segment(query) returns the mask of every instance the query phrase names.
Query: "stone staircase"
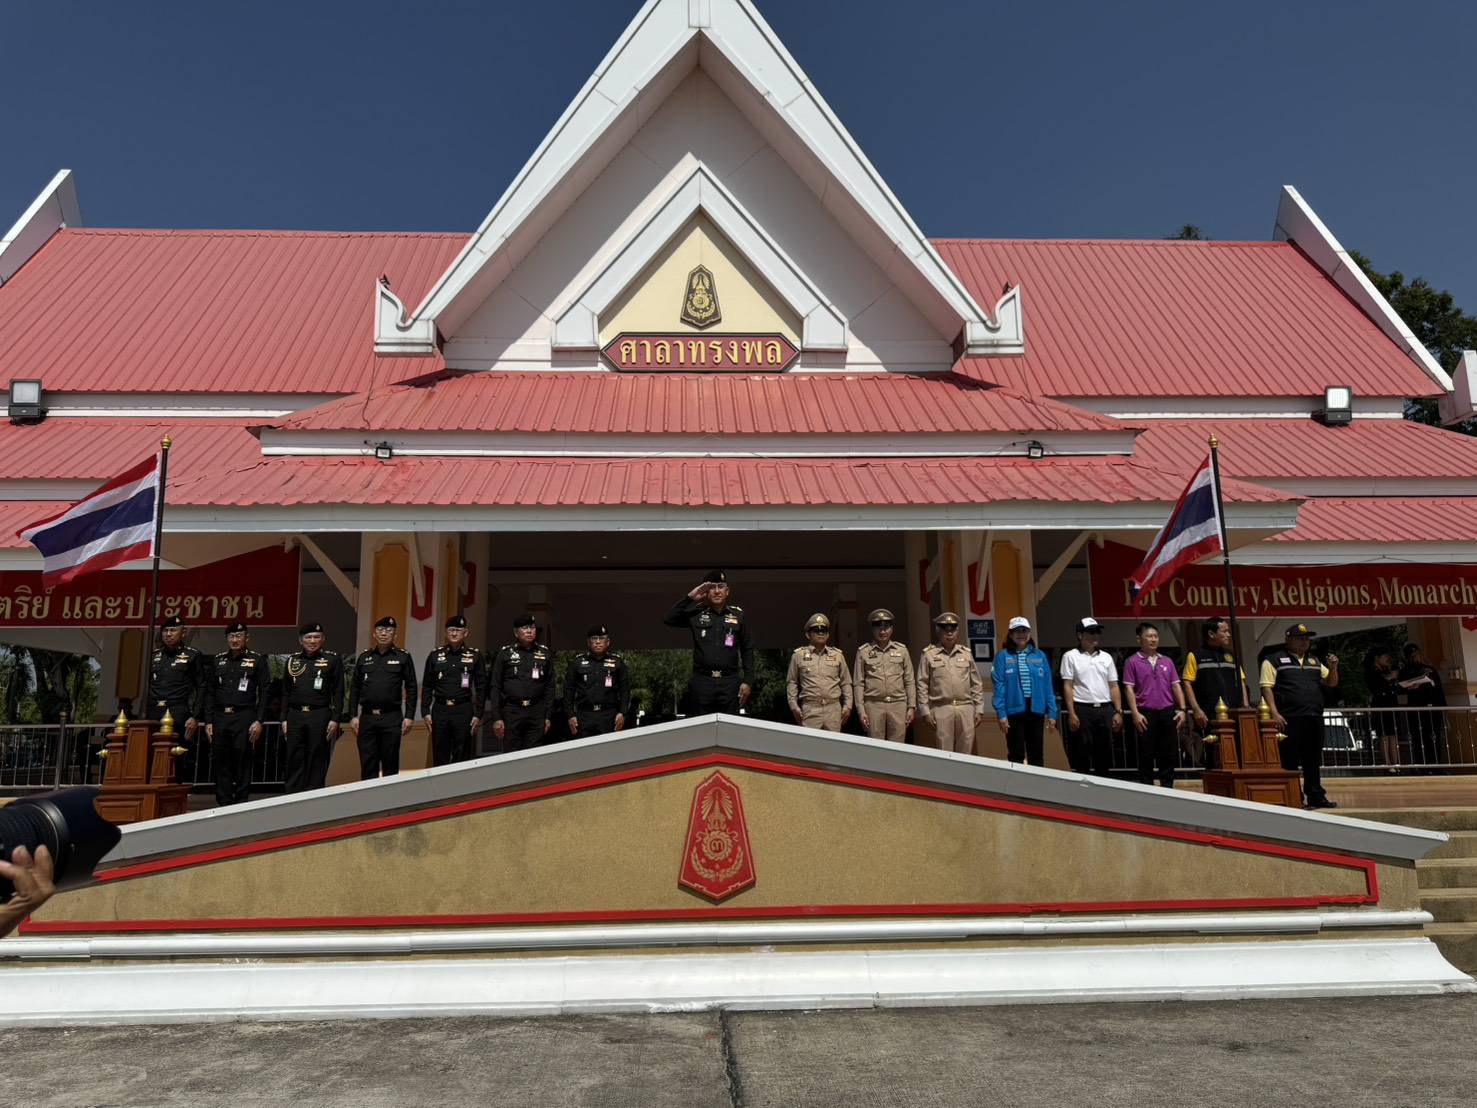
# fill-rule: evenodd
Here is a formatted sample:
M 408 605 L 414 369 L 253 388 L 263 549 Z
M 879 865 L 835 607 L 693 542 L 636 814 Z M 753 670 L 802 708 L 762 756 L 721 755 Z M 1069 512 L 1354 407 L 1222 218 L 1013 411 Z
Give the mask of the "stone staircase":
M 1477 974 L 1477 807 L 1427 808 L 1340 809 L 1334 814 L 1444 832 L 1451 838 L 1417 863 L 1421 907 L 1432 914 L 1435 920 L 1424 929 L 1450 963 L 1465 972 Z

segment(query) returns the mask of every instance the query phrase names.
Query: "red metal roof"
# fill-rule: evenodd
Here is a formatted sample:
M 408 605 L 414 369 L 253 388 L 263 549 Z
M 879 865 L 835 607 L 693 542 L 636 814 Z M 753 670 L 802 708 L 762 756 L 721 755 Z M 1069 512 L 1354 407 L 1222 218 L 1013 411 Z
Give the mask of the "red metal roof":
M 941 376 L 804 374 L 765 375 L 628 373 L 486 372 L 444 376 L 416 386 L 381 387 L 368 396 L 350 397 L 296 414 L 274 425 L 283 430 L 326 430 L 736 434 L 1083 431 L 1126 431 L 1121 422 L 1048 400 L 1031 400 L 953 373 Z
M 1141 463 L 1188 473 L 1207 454 L 1210 435 L 1218 436 L 1224 473 L 1247 479 L 1297 476 L 1311 478 L 1477 478 L 1477 438 L 1401 419 L 1357 419 L 1343 428 L 1326 427 L 1308 418 L 1299 419 L 1142 421 L 1146 429 L 1136 439 L 1133 458 Z
M 36 551 L 32 545 L 17 534 L 22 528 L 60 513 L 70 506 L 71 501 L 0 501 L 0 550 L 11 549 L 24 549 Z M 40 556 L 38 551 L 37 558 L 39 563 Z
M 416 304 L 467 241 L 463 234 L 320 233 L 256 231 L 179 231 L 63 229 L 0 290 L 0 379 L 40 377 L 48 390 L 113 392 L 354 393 L 369 387 L 372 375 L 388 380 L 425 372 L 437 363 L 428 359 L 376 358 L 373 349 L 374 287 L 379 276 L 389 274 L 397 296 Z
M 1043 241 L 934 239 L 940 253 L 982 305 L 994 305 L 1005 283 L 1022 285 L 1027 352 L 1019 358 L 972 359 L 962 363 L 969 373 L 1035 395 L 1063 397 L 1132 396 L 1319 396 L 1326 385 L 1349 385 L 1358 396 L 1437 396 L 1441 389 L 1397 348 L 1318 268 L 1289 243 L 1165 241 Z
M 1181 473 L 1164 473 L 1121 458 L 1061 457 L 1029 462 L 1019 458 L 798 460 L 794 459 L 722 459 L 450 458 L 401 456 L 388 463 L 365 457 L 268 457 L 247 466 L 201 473 L 178 484 L 170 503 L 219 507 L 319 505 L 495 506 L 652 506 L 719 507 L 766 505 L 853 505 L 860 506 L 959 505 L 1008 502 L 1172 502 L 1184 487 Z M 1224 488 L 1228 500 L 1273 503 L 1295 498 L 1230 479 Z
M 260 456 L 260 444 L 254 435 L 238 422 L 206 419 L 179 419 L 171 421 L 53 417 L 34 424 L 0 423 L 0 480 L 19 481 L 73 480 L 77 481 L 106 480 L 158 450 L 162 437 L 171 436 L 169 475 L 171 485 L 196 471 L 246 463 Z
M 1273 537 L 1278 542 L 1309 542 L 1408 543 L 1412 542 L 1477 543 L 1477 497 L 1363 497 L 1359 498 L 1321 498 L 1308 500 L 1300 511 L 1296 528 Z M 1473 560 L 1477 560 L 1477 547 L 1473 548 Z

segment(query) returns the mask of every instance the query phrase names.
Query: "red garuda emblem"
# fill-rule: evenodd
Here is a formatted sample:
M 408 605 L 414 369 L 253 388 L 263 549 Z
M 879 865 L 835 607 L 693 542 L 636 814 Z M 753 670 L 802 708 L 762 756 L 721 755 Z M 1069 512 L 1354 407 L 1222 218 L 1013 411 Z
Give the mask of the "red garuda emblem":
M 718 903 L 752 885 L 756 878 L 739 789 L 720 772 L 715 772 L 696 787 L 694 794 L 678 884 Z

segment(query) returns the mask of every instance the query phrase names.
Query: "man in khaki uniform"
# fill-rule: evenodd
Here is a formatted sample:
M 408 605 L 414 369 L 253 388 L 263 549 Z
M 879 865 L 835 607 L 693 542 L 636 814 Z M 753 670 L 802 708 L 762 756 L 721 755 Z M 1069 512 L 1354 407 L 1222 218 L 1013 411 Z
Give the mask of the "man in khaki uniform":
M 932 721 L 936 729 L 939 749 L 961 753 L 972 753 L 975 726 L 983 717 L 983 683 L 971 653 L 958 642 L 959 619 L 953 612 L 943 612 L 935 620 L 937 642 L 924 648 L 917 667 L 917 704 L 923 718 Z
M 807 619 L 806 630 L 808 644 L 795 650 L 790 661 L 787 676 L 788 702 L 797 724 L 816 729 L 839 732 L 851 713 L 852 699 L 852 679 L 842 651 L 829 647 L 830 625 L 828 616 L 818 613 Z
M 906 741 L 907 728 L 914 721 L 917 701 L 914 668 L 906 646 L 893 640 L 894 616 L 888 609 L 876 609 L 868 617 L 873 630 L 874 640 L 858 648 L 854 669 L 854 694 L 861 724 L 872 738 L 898 742 Z

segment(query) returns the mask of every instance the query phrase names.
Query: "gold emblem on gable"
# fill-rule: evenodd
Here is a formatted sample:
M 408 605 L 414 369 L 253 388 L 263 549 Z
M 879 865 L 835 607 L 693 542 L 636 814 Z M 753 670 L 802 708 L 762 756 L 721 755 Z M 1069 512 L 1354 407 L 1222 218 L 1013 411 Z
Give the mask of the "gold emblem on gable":
M 716 324 L 722 319 L 713 274 L 704 266 L 699 265 L 690 272 L 688 276 L 680 321 L 700 329 Z

